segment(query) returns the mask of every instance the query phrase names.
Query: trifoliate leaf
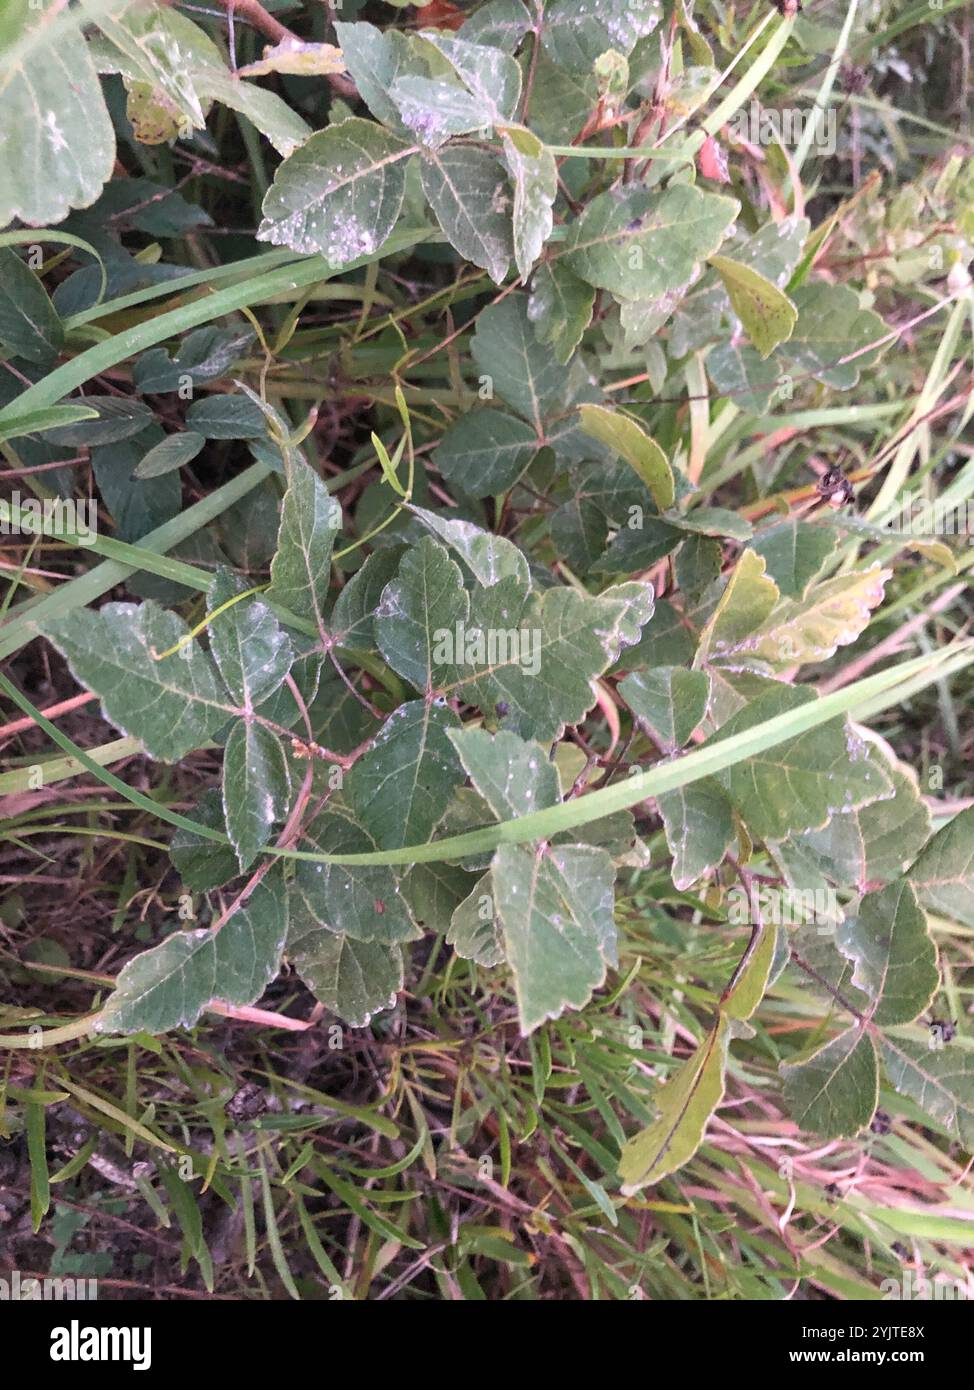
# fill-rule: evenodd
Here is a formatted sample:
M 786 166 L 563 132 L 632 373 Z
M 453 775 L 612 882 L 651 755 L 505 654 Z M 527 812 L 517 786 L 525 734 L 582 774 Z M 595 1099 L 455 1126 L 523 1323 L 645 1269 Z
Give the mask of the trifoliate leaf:
M 628 1141 L 623 1148 L 619 1166 L 623 1194 L 628 1196 L 676 1171 L 694 1155 L 702 1142 L 707 1123 L 724 1096 L 727 1051 L 733 1028 L 733 1021 L 722 1013 L 703 1042 L 656 1093 L 657 1117 L 648 1127 Z
M 669 753 L 683 747 L 705 715 L 709 701 L 710 682 L 706 672 L 689 671 L 679 667 L 659 667 L 655 671 L 635 673 L 625 678 L 619 685 L 619 692 L 635 715 L 645 726 L 663 751 Z
M 224 752 L 222 791 L 224 816 L 228 834 L 234 846 L 241 871 L 248 868 L 268 841 L 272 826 L 287 816 L 290 793 L 290 780 L 286 758 L 280 741 L 273 731 L 249 719 L 242 718 L 233 723 Z
M 600 405 L 584 404 L 579 409 L 582 430 L 625 460 L 651 493 L 660 511 L 673 505 L 674 498 L 674 476 L 668 459 L 659 444 L 630 416 Z
M 687 285 L 698 272 L 700 262 L 716 252 L 740 209 L 735 200 L 699 190 L 687 184 L 675 184 L 662 194 L 631 186 L 620 195 L 605 192 L 592 200 L 579 219 L 570 225 L 563 252 L 568 268 L 588 283 L 628 300 L 653 300 Z
M 936 949 L 930 935 L 926 918 L 908 881 L 901 878 L 882 891 L 863 897 L 857 917 L 848 917 L 838 929 L 837 942 L 841 952 L 856 963 L 851 982 L 872 1000 L 871 1019 L 880 1027 L 909 1023 L 927 1008 L 939 988 L 940 980 Z
M 828 1139 L 853 1138 L 871 1121 L 878 1099 L 878 1066 L 875 1046 L 871 1036 L 857 1025 L 827 1043 L 806 1060 L 781 1065 L 785 1102 L 791 1116 L 802 1130 Z
M 162 943 L 129 961 L 118 976 L 115 987 L 94 1027 L 103 1033 L 165 1032 L 176 1027 L 192 1027 L 211 1000 L 239 1006 L 253 1003 L 277 974 L 287 932 L 287 900 L 281 876 L 273 872 L 256 885 L 249 897 L 217 931 L 207 928 L 173 932 Z
M 501 284 L 507 275 L 513 251 L 510 210 L 511 194 L 503 167 L 495 155 L 481 147 L 449 144 L 441 148 L 425 150 L 420 165 L 423 191 L 447 239 L 463 258 L 487 271 L 496 284 Z
M 751 342 L 762 358 L 766 358 L 775 347 L 790 337 L 797 320 L 797 309 L 788 297 L 754 268 L 724 256 L 717 255 L 710 258 L 710 263 L 718 272 L 728 293 L 732 306 Z
M 448 484 L 473 498 L 493 496 L 511 489 L 537 453 L 538 440 L 535 428 L 517 417 L 489 408 L 462 414 L 444 435 L 433 459 Z
M 412 151 L 410 146 L 377 124 L 355 117 L 315 133 L 279 166 L 263 203 L 263 219 L 257 233 L 258 239 L 306 253 L 320 252 L 330 266 L 337 268 L 378 250 L 391 234 L 401 208 L 405 189 L 405 160 Z
M 121 731 L 140 740 L 149 756 L 172 763 L 204 744 L 234 714 L 234 706 L 208 654 L 193 640 L 167 656 L 161 656 L 188 636 L 186 624 L 174 613 L 149 602 L 144 604 L 110 603 L 96 611 L 83 607 L 63 618 L 46 621 L 41 630 L 66 658 L 76 679 L 100 697 L 105 717 Z
M 969 926 L 974 926 L 974 806 L 959 813 L 931 839 L 906 875 L 914 887 L 921 903 L 935 913 Z
M 460 728 L 459 717 L 445 705 L 421 700 L 404 703 L 389 716 L 368 750 L 354 765 L 345 780 L 345 795 L 360 821 L 382 849 L 425 843 L 446 809 L 453 792 L 463 781 L 462 769 L 446 731 Z
M 331 557 L 335 535 L 341 523 L 340 504 L 329 494 L 323 480 L 308 466 L 295 462 L 288 490 L 283 500 L 277 552 L 272 563 L 269 597 L 297 616 L 313 622 L 324 632 L 323 612 L 329 583 Z
M 496 909 L 501 921 L 506 955 L 514 975 L 521 1031 L 527 1035 L 548 1018 L 558 1017 L 566 1007 L 582 1008 L 605 979 L 607 963 L 615 964 L 614 867 L 606 851 L 585 846 L 539 849 L 502 845 L 495 853 L 491 872 Z

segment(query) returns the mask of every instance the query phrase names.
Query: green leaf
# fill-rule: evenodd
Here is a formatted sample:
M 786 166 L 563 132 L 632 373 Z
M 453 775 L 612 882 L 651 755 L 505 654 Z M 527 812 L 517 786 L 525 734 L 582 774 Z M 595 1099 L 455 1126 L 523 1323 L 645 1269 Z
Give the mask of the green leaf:
M 377 124 L 353 117 L 316 133 L 280 165 L 263 203 L 263 219 L 258 230 L 258 239 L 306 253 L 320 252 L 330 267 L 337 268 L 379 249 L 391 234 L 402 205 L 405 188 L 405 161 L 413 148 Z
M 634 714 L 646 727 L 663 752 L 670 753 L 684 746 L 705 715 L 710 697 L 710 680 L 705 672 L 689 671 L 679 667 L 659 667 L 655 671 L 635 673 L 626 677 L 619 685 L 619 692 Z
M 776 346 L 790 337 L 797 320 L 797 309 L 784 293 L 752 267 L 724 256 L 716 255 L 710 258 L 710 264 L 717 270 L 726 289 L 734 310 L 752 343 L 762 358 L 766 358 Z
M 239 869 L 235 851 L 228 845 L 219 843 L 178 827 L 174 830 L 170 844 L 170 857 L 186 888 L 192 892 L 206 892 L 213 888 L 222 886 L 238 874 Z M 191 812 L 192 820 L 221 833 L 226 834 L 221 792 L 212 787 L 206 791 Z
M 920 1043 L 881 1033 L 879 1040 L 880 1053 L 890 1082 L 898 1092 L 912 1100 L 966 1149 L 974 1148 L 974 1054 L 955 1047 L 934 1048 L 928 1043 Z
M 974 927 L 974 806 L 959 813 L 930 840 L 906 875 L 914 887 L 921 903 L 932 911 L 954 921 Z
M 703 535 L 690 535 L 680 546 L 675 559 L 676 584 L 688 602 L 697 602 L 720 575 L 723 561 L 723 549 L 720 542 Z
M 588 73 L 599 56 L 610 49 L 627 56 L 639 40 L 651 34 L 660 22 L 662 11 L 660 0 L 605 0 L 597 6 L 587 0 L 554 0 L 545 9 L 545 22 L 541 32 L 545 50 L 555 62 L 573 72 Z
M 713 777 L 703 779 L 657 797 L 657 807 L 663 822 L 667 844 L 673 859 L 671 874 L 675 886 L 683 892 L 710 870 L 720 863 L 735 839 L 732 805 L 720 784 Z
M 534 274 L 528 308 L 528 316 L 539 342 L 552 347 L 557 362 L 564 364 L 570 360 L 591 320 L 594 306 L 595 289 L 574 275 L 560 260 L 542 262 Z
M 506 538 L 494 535 L 467 521 L 445 519 L 421 507 L 414 506 L 410 509 L 417 517 L 461 557 L 476 580 L 483 585 L 492 586 L 505 577 L 516 577 L 526 585 L 530 579 L 527 560 L 519 548 Z
M 436 150 L 454 136 L 468 134 L 486 135 L 491 125 L 489 109 L 477 98 L 464 89 L 449 82 L 412 74 L 408 74 L 396 79 L 388 91 L 404 124 L 421 146 Z
M 246 718 L 235 721 L 225 745 L 222 786 L 223 807 L 227 832 L 234 846 L 241 871 L 245 871 L 268 841 L 272 826 L 286 817 L 290 798 L 290 779 L 284 751 L 276 733 Z
M 485 800 L 496 819 L 503 820 L 557 804 L 560 798 L 558 771 L 539 744 L 525 741 L 504 730 L 493 736 L 481 729 L 451 730 L 449 736 L 475 789 Z
M 620 195 L 605 192 L 592 200 L 579 219 L 570 225 L 562 253 L 570 270 L 595 287 L 605 289 L 625 300 L 653 300 L 687 286 L 698 274 L 700 262 L 714 254 L 730 228 L 740 208 L 735 200 L 704 192 L 686 184 L 674 185 L 662 194 L 631 186 Z
M 394 1006 L 397 993 L 403 988 L 403 962 L 400 948 L 375 942 L 359 942 L 343 933 L 316 930 L 304 935 L 288 936 L 288 954 L 300 976 L 319 1000 L 351 1027 L 365 1028 L 376 1013 Z
M 600 405 L 582 404 L 579 410 L 582 431 L 606 446 L 626 461 L 651 493 L 658 508 L 662 510 L 672 506 L 675 494 L 674 477 L 669 461 L 659 444 L 630 416 Z
M 447 483 L 473 498 L 493 496 L 508 491 L 522 474 L 537 452 L 539 445 L 535 429 L 525 421 L 490 407 L 463 414 L 445 433 L 436 452 L 434 461 Z
M 469 959 L 486 968 L 491 968 L 503 961 L 505 957 L 500 925 L 495 909 L 491 873 L 487 872 L 478 879 L 470 893 L 453 911 L 446 939 L 460 957 Z
M 145 454 L 132 473 L 132 478 L 136 480 L 146 480 L 176 471 L 194 459 L 202 450 L 206 442 L 202 435 L 189 431 L 182 431 L 168 435 Z
M 477 702 L 482 710 L 506 703 L 510 727 L 523 737 L 544 740 L 560 737 L 563 727 L 578 724 L 596 700 L 594 681 L 616 661 L 623 647 L 634 644 L 653 613 L 652 587 L 641 582 L 614 586 L 595 597 L 561 586 L 533 595 L 515 578 L 506 578 L 488 589 L 473 590 L 462 652 L 455 647 L 458 675 L 441 692 Z
M 224 375 L 249 347 L 255 337 L 251 329 L 225 329 L 212 325 L 199 328 L 187 334 L 173 357 L 162 347 L 150 349 L 138 358 L 133 369 L 133 380 L 139 394 L 157 394 L 179 390 L 187 384 L 199 385 Z
M 822 827 L 836 810 L 846 812 L 891 795 L 891 781 L 882 766 L 868 757 L 866 745 L 842 720 L 834 719 L 740 762 L 718 776 L 752 835 L 764 840 L 784 838 L 789 832 Z M 807 687 L 793 687 L 775 682 L 721 726 L 715 741 L 721 741 L 815 700 L 815 694 Z
M 430 693 L 448 680 L 454 671 L 454 656 L 436 656 L 445 647 L 451 652 L 456 625 L 465 623 L 469 609 L 469 601 L 463 586 L 463 574 L 444 547 L 430 538 L 425 538 L 402 558 L 396 577 L 387 584 L 375 610 L 374 629 L 377 646 L 390 666 L 419 690 Z
M 56 360 L 64 341 L 63 325 L 41 281 L 18 255 L 10 247 L 1 247 L 0 252 L 0 347 L 8 354 L 50 368 Z
M 487 0 L 486 4 L 479 6 L 464 22 L 459 32 L 462 39 L 484 45 L 493 45 L 509 53 L 513 53 L 532 27 L 531 17 L 521 0 Z
M 212 619 L 209 625 L 210 647 L 221 674 L 233 697 L 242 708 L 248 711 L 268 698 L 285 680 L 295 656 L 291 642 L 266 604 L 255 598 L 249 598 L 232 604 Z M 222 568 L 217 571 L 208 593 L 207 605 L 212 614 L 237 595 L 247 592 L 249 586 L 230 571 Z
M 507 275 L 513 251 L 509 210 L 510 192 L 502 164 L 493 153 L 480 147 L 449 144 L 442 148 L 425 150 L 420 165 L 423 191 L 447 239 L 463 258 L 487 271 L 496 284 L 501 284 Z
M 493 119 L 512 119 L 521 94 L 521 71 L 516 61 L 507 53 L 495 47 L 471 42 L 467 39 L 450 35 L 438 30 L 428 29 L 421 32 L 421 41 L 432 46 L 445 58 L 461 81 Z
M 454 790 L 462 781 L 462 771 L 447 731 L 461 727 L 458 716 L 443 703 L 406 702 L 389 716 L 366 753 L 358 759 L 345 779 L 345 795 L 359 819 L 381 848 L 393 848 L 427 841 L 445 811 Z
M 514 191 L 512 226 L 515 262 L 520 276 L 526 280 L 551 233 L 553 225 L 553 206 L 558 193 L 558 173 L 554 158 L 534 134 L 521 127 L 509 127 L 502 132 L 502 144 Z
M 607 963 L 615 964 L 616 934 L 614 919 L 614 867 L 606 851 L 580 845 L 536 850 L 502 844 L 495 853 L 491 872 L 496 909 L 501 921 L 506 954 L 515 979 L 521 1034 L 528 1034 L 547 1019 L 558 1017 L 566 1007 L 582 1008 L 605 979 Z
M 114 169 L 115 135 L 96 72 L 80 27 L 60 25 L 56 34 L 37 44 L 5 72 L 0 88 L 0 129 L 8 135 L 0 147 L 0 228 L 18 219 L 28 225 L 42 227 L 62 221 L 72 209 L 90 207 Z M 2 21 L 3 48 L 12 47 L 26 36 L 49 27 L 51 17 L 47 9 L 35 7 L 29 0 L 7 0 Z
M 784 598 L 801 599 L 812 580 L 819 572 L 827 559 L 834 551 L 834 539 L 825 527 L 792 518 L 788 518 L 761 531 L 753 538 L 750 548 L 765 559 L 767 576 L 774 581 Z
M 874 756 L 881 762 L 894 787 L 894 795 L 852 811 L 833 815 L 827 826 L 820 830 L 806 832 L 799 840 L 800 851 L 838 886 L 855 886 L 860 893 L 899 877 L 925 844 L 931 829 L 930 813 L 921 797 L 916 775 L 913 770 L 895 760 L 890 752 L 880 756 L 885 747 L 879 737 L 862 729 L 863 737 L 877 750 Z
M 731 398 L 738 407 L 760 415 L 767 411 L 776 395 L 782 380 L 782 362 L 776 357 L 763 360 L 754 349 L 744 342 L 720 342 L 712 348 L 706 357 L 706 370 L 719 395 Z
M 186 426 L 207 439 L 240 439 L 263 438 L 267 433 L 266 419 L 256 404 L 243 396 L 220 393 L 194 401 L 186 412 Z
M 329 624 L 334 641 L 345 650 L 367 651 L 375 648 L 374 616 L 384 588 L 397 574 L 402 553 L 399 547 L 388 547 L 374 552 L 347 582 L 336 600 Z
M 290 887 L 290 937 L 302 940 L 309 951 L 313 932 L 346 935 L 355 942 L 376 943 L 388 946 L 417 939 L 421 936 L 394 871 L 388 867 L 349 866 L 298 861 Z M 337 854 L 374 848 L 375 842 L 358 824 L 327 808 L 302 832 L 305 840 L 321 852 Z
M 191 1027 L 212 1000 L 238 1006 L 253 1004 L 277 974 L 287 931 L 287 900 L 281 876 L 272 873 L 256 885 L 247 900 L 217 931 L 207 928 L 173 932 L 160 944 L 129 961 L 119 975 L 114 989 L 93 1028 L 102 1033 L 162 1033 L 177 1027 Z
M 623 1194 L 628 1196 L 676 1171 L 694 1155 L 702 1142 L 707 1123 L 723 1097 L 728 1044 L 733 1031 L 733 1021 L 722 1013 L 710 1032 L 696 1051 L 656 1093 L 657 1117 L 648 1127 L 628 1141 L 622 1151 L 619 1166 Z
M 325 483 L 309 466 L 294 462 L 288 489 L 283 501 L 277 551 L 271 566 L 270 598 L 297 616 L 313 622 L 323 632 L 323 607 L 329 584 L 330 565 L 335 536 L 341 524 L 341 506 L 328 492 Z
M 488 378 L 489 389 L 497 394 L 534 425 L 541 434 L 544 417 L 560 404 L 567 387 L 567 372 L 537 340 L 527 316 L 527 297 L 522 294 L 510 295 L 483 311 L 478 320 L 476 331 L 471 341 L 471 352 L 482 374 Z
M 862 899 L 857 917 L 847 917 L 838 929 L 837 944 L 844 955 L 855 962 L 852 984 L 867 995 L 872 1003 L 871 1020 L 879 1027 L 910 1023 L 928 1007 L 941 984 L 936 949 L 930 935 L 926 918 L 908 881 L 901 878 L 880 892 L 870 894 Z
M 68 423 L 44 432 L 45 441 L 60 446 L 76 447 L 80 446 L 95 447 L 124 441 L 144 431 L 155 419 L 153 411 L 143 402 L 133 397 L 87 395 L 83 398 L 84 406 L 90 414 L 88 418 L 79 416 L 78 423 Z
M 794 331 L 781 352 L 798 370 L 812 374 L 817 381 L 841 390 L 850 389 L 858 383 L 861 371 L 874 363 L 880 352 L 879 348 L 865 352 L 861 350 L 885 337 L 888 331 L 884 322 L 873 310 L 860 308 L 858 295 L 848 286 L 817 281 L 794 291 L 793 300 L 800 314 Z M 842 360 L 859 353 L 850 363 Z
M 780 1068 L 784 1081 L 784 1097 L 789 1113 L 801 1129 L 828 1139 L 853 1138 L 871 1121 L 878 1099 L 878 1066 L 875 1046 L 871 1036 L 856 1025 L 824 1045 L 805 1060 L 784 1064 Z
M 408 37 L 392 27 L 384 32 L 365 22 L 351 23 L 336 21 L 334 27 L 348 71 L 354 80 L 361 96 L 374 116 L 397 133 L 404 133 L 397 106 L 389 96 L 390 89 L 399 76 L 411 71 L 421 71 L 416 57 L 411 51 Z
M 97 611 L 81 607 L 62 618 L 47 621 L 40 630 L 66 658 L 76 679 L 100 697 L 105 717 L 124 733 L 139 740 L 150 757 L 173 763 L 204 744 L 235 711 L 211 659 L 196 642 L 188 642 L 170 656 L 158 658 L 189 634 L 184 621 L 150 601 L 140 606 L 127 603 L 109 603 Z

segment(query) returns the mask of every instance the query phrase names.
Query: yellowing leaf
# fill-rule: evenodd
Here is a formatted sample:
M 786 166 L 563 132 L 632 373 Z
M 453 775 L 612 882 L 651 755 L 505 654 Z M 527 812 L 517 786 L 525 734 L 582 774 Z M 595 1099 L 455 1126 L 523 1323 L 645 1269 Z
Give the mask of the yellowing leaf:
M 656 441 L 631 417 L 603 406 L 594 404 L 584 404 L 580 406 L 581 428 L 586 434 L 611 448 L 629 464 L 648 488 L 661 511 L 673 505 L 675 493 L 673 473 L 665 453 Z
M 790 337 L 797 321 L 797 309 L 787 296 L 756 270 L 749 266 L 721 255 L 710 257 L 710 263 L 720 275 L 735 311 L 752 343 L 762 358 L 766 358 L 776 346 Z
M 250 77 L 282 73 L 304 76 L 323 75 L 346 72 L 341 49 L 326 43 L 306 43 L 294 38 L 286 38 L 277 45 L 265 47 L 262 58 L 238 70 L 238 76 Z

